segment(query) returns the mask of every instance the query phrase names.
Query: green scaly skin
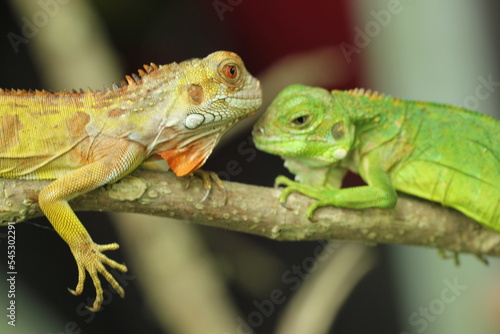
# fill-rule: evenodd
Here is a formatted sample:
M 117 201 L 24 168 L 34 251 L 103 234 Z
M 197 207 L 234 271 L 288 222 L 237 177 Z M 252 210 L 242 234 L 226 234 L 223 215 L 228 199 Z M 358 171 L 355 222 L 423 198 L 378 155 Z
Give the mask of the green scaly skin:
M 281 156 L 285 161 L 285 165 L 296 177 L 296 182 L 280 175 L 276 180 L 276 184 L 286 186 L 279 200 L 284 204 L 291 192 L 298 192 L 318 200 L 308 208 L 307 215 L 310 219 L 317 207 L 334 206 L 357 209 L 372 208 L 393 208 L 397 201 L 397 190 L 454 208 L 491 229 L 500 232 L 500 122 L 490 117 L 462 108 L 442 104 L 400 100 L 369 91 L 359 90 L 329 92 L 320 88 L 293 85 L 282 91 L 255 126 L 253 133 L 255 145 L 261 150 Z M 347 170 L 358 173 L 368 185 L 356 187 L 340 189 L 341 181 Z

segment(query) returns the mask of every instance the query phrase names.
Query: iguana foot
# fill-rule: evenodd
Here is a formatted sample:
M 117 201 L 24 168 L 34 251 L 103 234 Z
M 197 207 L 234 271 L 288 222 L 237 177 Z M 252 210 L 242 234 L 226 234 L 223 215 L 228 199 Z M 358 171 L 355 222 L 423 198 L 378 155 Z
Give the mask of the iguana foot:
M 275 187 L 285 186 L 279 198 L 279 201 L 284 207 L 287 200 L 291 193 L 296 192 L 298 192 L 307 195 L 305 192 L 307 192 L 305 188 L 312 188 L 304 184 L 299 183 L 290 179 L 287 177 L 280 175 L 275 180 Z M 307 189 L 310 190 L 312 189 Z
M 215 183 L 219 189 L 224 192 L 224 206 L 227 201 L 227 191 L 224 185 L 217 174 L 215 172 L 198 169 L 193 172 L 189 174 L 190 177 L 197 176 L 202 179 L 204 188 L 206 192 L 203 197 L 199 202 L 200 203 L 204 202 L 210 194 L 212 190 L 212 184 Z M 186 187 L 187 188 L 189 187 L 191 178 L 190 178 L 188 183 Z
M 294 185 L 298 184 L 298 183 L 282 175 L 279 175 L 275 180 L 274 185 L 275 189 L 281 186 L 285 186 L 279 198 L 279 201 L 282 205 L 285 204 L 288 197 L 295 189 L 292 189 Z
M 323 188 L 314 187 L 294 181 L 284 176 L 278 176 L 275 180 L 275 186 L 286 186 L 282 192 L 279 198 L 280 203 L 285 206 L 287 199 L 292 192 L 297 192 L 317 200 L 317 201 L 309 206 L 306 212 L 306 217 L 311 220 L 314 214 L 314 212 L 317 208 L 325 206 L 330 206 L 335 205 L 331 199 L 334 194 L 335 190 L 333 188 L 332 190 Z
M 95 312 L 99 310 L 103 301 L 103 289 L 98 274 L 101 274 L 119 294 L 123 298 L 125 294 L 123 289 L 117 281 L 105 267 L 105 264 L 112 268 L 119 270 L 123 272 L 127 272 L 127 268 L 126 266 L 108 258 L 108 257 L 101 253 L 108 250 L 116 250 L 120 246 L 116 243 L 101 245 L 92 242 L 76 249 L 71 249 L 76 261 L 78 269 L 78 282 L 75 290 L 67 289 L 74 295 L 80 295 L 83 291 L 86 275 L 86 271 L 88 271 L 96 290 L 96 298 L 92 307 L 86 306 L 90 311 Z

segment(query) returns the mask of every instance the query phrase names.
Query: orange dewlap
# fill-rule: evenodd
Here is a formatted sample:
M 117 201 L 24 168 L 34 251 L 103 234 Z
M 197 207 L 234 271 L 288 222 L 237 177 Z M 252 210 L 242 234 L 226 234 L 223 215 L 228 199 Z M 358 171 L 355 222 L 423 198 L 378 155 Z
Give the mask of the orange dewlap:
M 203 150 L 193 150 L 189 148 L 182 148 L 178 149 L 175 149 L 163 151 L 158 153 L 167 163 L 170 169 L 172 169 L 177 176 L 184 176 L 200 168 L 204 163 L 208 157 L 210 153 Z

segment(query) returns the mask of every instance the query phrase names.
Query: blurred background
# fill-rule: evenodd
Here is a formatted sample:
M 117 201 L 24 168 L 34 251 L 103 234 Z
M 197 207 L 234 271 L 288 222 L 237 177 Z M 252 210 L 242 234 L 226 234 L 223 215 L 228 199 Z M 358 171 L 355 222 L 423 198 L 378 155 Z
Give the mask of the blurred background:
M 82 212 L 78 214 L 96 243 L 119 242 L 121 249 L 106 255 L 129 266 L 129 274 L 117 276 L 127 292 L 124 300 L 108 289 L 103 311 L 93 314 L 85 309 L 96 293 L 88 281 L 82 296 L 74 297 L 65 288 L 76 286 L 77 270 L 70 250 L 44 218 L 16 225 L 16 300 L 17 312 L 16 327 L 7 325 L 6 316 L 0 323 L 0 333 L 332 333 L 459 333 L 500 334 L 500 261 L 492 257 L 487 267 L 468 254 L 460 256 L 461 266 L 438 257 L 437 250 L 403 246 L 343 244 L 316 242 L 278 242 L 254 236 L 146 216 Z M 217 50 L 232 50 L 242 57 L 249 71 L 262 81 L 265 107 L 280 90 L 290 84 L 299 83 L 334 89 L 369 88 L 406 99 L 456 104 L 500 118 L 499 23 L 500 5 L 497 1 L 431 0 L 316 1 L 212 0 L 165 1 L 53 0 L 9 0 L 0 4 L 0 87 L 43 89 L 102 88 L 151 62 L 163 64 L 206 55 Z M 244 122 L 224 138 L 203 169 L 216 171 L 222 179 L 271 187 L 277 174 L 287 174 L 280 159 L 255 150 L 249 132 L 258 116 Z M 0 269 L 7 273 L 6 228 L 0 228 L 0 258 Z M 7 308 L 7 285 L 0 279 L 0 299 Z M 350 174 L 344 185 L 360 184 L 359 178 Z

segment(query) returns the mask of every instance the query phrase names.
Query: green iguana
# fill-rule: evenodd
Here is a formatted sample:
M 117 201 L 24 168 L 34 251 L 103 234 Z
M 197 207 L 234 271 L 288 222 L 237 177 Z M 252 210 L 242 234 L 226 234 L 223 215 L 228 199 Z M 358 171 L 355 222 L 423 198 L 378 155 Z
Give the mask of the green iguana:
M 103 302 L 103 292 L 98 274 L 102 275 L 120 295 L 124 297 L 124 290 L 104 266 L 126 271 L 127 267 L 110 259 L 101 252 L 118 249 L 118 243 L 99 245 L 95 243 L 68 204 L 69 200 L 103 185 L 119 180 L 134 170 L 144 161 L 163 157 L 177 176 L 188 175 L 202 166 L 223 134 L 238 121 L 254 113 L 261 104 L 261 90 L 259 82 L 247 72 L 241 59 L 235 53 L 219 51 L 202 58 L 160 66 L 152 64 L 126 78 L 127 82 L 99 91 L 75 92 L 57 92 L 10 90 L 0 90 L 0 177 L 26 179 L 55 179 L 38 195 L 38 203 L 56 231 L 70 247 L 78 268 L 78 282 L 73 294 L 82 294 L 87 271 L 96 289 L 96 298 L 90 310 L 97 311 Z
M 307 214 L 310 219 L 316 208 L 329 205 L 356 209 L 377 207 L 390 208 L 395 206 L 397 199 L 396 190 L 452 207 L 493 230 L 500 232 L 500 121 L 484 115 L 458 107 L 442 104 L 400 100 L 367 90 L 333 91 L 297 85 L 293 85 L 282 91 L 255 126 L 253 134 L 256 147 L 266 152 L 278 155 L 285 159 L 285 165 L 296 177 L 298 183 L 280 175 L 276 180 L 277 184 L 286 186 L 279 200 L 284 204 L 290 193 L 295 191 L 318 200 L 308 208 Z M 356 187 L 340 189 L 342 179 L 348 169 L 360 175 L 367 185 Z

